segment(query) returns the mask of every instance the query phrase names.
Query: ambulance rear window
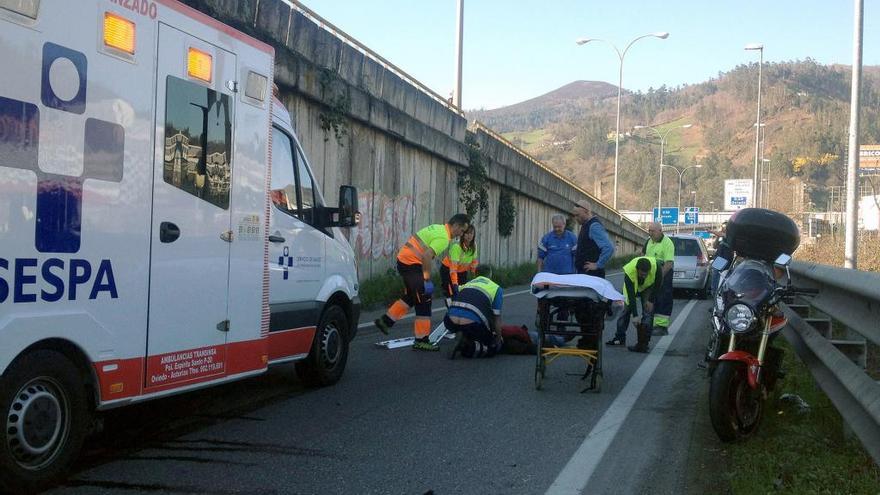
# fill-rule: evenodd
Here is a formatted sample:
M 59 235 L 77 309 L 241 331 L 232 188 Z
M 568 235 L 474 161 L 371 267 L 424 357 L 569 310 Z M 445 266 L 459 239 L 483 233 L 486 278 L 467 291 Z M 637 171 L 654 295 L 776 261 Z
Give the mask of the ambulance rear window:
M 168 75 L 166 83 L 166 102 L 165 143 L 163 175 L 165 182 L 223 209 L 229 209 L 231 178 L 232 101 L 228 96 L 198 84 Z

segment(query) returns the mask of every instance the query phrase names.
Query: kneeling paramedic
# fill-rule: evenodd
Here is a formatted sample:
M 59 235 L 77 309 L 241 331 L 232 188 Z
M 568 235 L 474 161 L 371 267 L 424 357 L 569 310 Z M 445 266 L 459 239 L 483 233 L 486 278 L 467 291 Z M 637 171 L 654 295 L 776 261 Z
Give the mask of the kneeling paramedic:
M 479 265 L 476 272 L 477 278 L 460 287 L 458 294 L 453 300 L 443 321 L 447 330 L 456 334 L 456 346 L 451 355 L 451 359 L 459 352 L 465 357 L 491 357 L 500 351 L 503 343 L 502 335 L 501 312 L 503 300 L 503 289 L 490 279 L 491 269 L 485 265 Z
M 624 296 L 626 307 L 622 315 L 618 318 L 616 336 L 605 344 L 613 347 L 625 345 L 626 333 L 631 317 L 637 317 L 636 297 L 640 297 L 642 305 L 642 317 L 636 325 L 637 331 L 637 345 L 628 347 L 629 351 L 645 353 L 649 350 L 648 346 L 652 331 L 653 314 L 655 302 L 662 287 L 662 261 L 652 257 L 642 256 L 632 260 L 623 267 L 624 277 Z
M 452 239 L 459 236 L 468 228 L 470 221 L 468 215 L 460 213 L 452 216 L 446 224 L 436 224 L 425 227 L 409 238 L 397 255 L 397 269 L 403 280 L 405 288 L 404 296 L 393 303 L 384 315 L 373 322 L 387 336 L 391 327 L 408 312 L 410 307 L 415 306 L 416 315 L 414 325 L 415 340 L 413 346 L 414 350 L 439 350 L 430 343 L 428 337 L 431 331 L 431 305 L 434 288 L 431 279 L 432 260 L 446 251 Z

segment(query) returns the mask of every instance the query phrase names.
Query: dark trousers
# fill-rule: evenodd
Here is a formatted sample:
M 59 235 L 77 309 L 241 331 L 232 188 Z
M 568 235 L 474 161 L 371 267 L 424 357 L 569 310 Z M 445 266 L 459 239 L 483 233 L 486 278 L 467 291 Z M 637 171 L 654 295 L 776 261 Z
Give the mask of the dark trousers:
M 461 351 L 463 357 L 490 357 L 495 355 L 500 349 L 497 345 L 497 340 L 491 331 L 481 322 L 473 322 L 466 324 L 459 324 L 452 322 L 448 315 L 444 319 L 444 325 L 449 332 L 454 333 L 461 333 L 466 340 Z
M 398 262 L 397 269 L 403 280 L 404 284 L 404 295 L 401 299 L 408 305 L 415 308 L 416 315 L 430 318 L 432 298 L 425 293 L 423 273 L 421 264 L 415 264 L 409 265 Z
M 663 282 L 662 287 L 656 298 L 656 302 L 654 310 L 654 316 L 653 325 L 661 327 L 668 328 L 670 324 L 673 307 L 673 272 L 671 269 L 663 278 Z
M 440 271 L 442 288 L 445 297 L 452 297 L 452 291 L 451 270 L 445 265 L 441 264 Z M 468 271 L 458 271 L 458 285 L 461 286 L 468 282 Z
M 631 309 L 629 304 L 635 304 L 635 301 L 630 301 L 622 315 L 617 319 L 617 328 L 615 336 L 618 339 L 622 341 L 626 341 L 626 335 L 631 319 Z M 652 313 L 646 311 L 645 306 L 645 302 L 641 296 L 637 296 L 641 303 L 642 313 L 642 317 L 641 321 L 651 326 L 653 321 L 653 317 Z

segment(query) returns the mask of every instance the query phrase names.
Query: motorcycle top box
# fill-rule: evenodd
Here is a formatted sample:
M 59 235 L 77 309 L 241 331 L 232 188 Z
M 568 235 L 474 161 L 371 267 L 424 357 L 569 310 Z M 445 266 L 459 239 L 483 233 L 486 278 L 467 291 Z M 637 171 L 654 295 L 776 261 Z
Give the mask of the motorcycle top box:
M 745 208 L 732 215 L 727 226 L 727 239 L 732 249 L 742 256 L 773 262 L 781 253 L 791 254 L 796 250 L 800 242 L 799 230 L 795 222 L 785 215 L 775 211 L 759 208 Z

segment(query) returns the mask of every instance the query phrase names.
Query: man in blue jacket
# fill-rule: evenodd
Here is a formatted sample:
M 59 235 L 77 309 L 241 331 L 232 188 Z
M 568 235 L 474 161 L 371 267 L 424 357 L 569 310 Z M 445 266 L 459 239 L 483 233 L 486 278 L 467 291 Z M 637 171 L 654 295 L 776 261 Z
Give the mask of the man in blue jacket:
M 552 216 L 552 230 L 543 236 L 538 244 L 537 255 L 537 272 L 545 272 L 562 275 L 572 274 L 576 273 L 574 262 L 574 257 L 577 247 L 578 240 L 574 233 L 565 229 L 565 219 L 563 215 L 557 214 Z

